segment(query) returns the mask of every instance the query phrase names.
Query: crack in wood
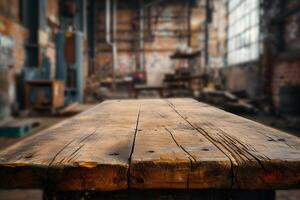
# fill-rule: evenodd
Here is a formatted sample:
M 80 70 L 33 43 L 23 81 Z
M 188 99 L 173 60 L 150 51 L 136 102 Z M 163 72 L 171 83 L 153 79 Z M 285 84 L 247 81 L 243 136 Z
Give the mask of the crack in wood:
M 74 161 L 77 156 L 78 158 L 79 153 L 84 146 L 86 145 L 81 143 L 85 142 L 88 138 L 89 138 L 95 134 L 99 127 L 97 127 L 92 133 L 85 136 L 79 141 L 79 144 L 83 144 L 81 145 L 74 151 L 68 156 L 62 159 L 62 160 L 69 159 L 65 162 L 67 163 L 70 163 L 73 159 Z M 61 162 L 62 164 L 62 161 Z
M 47 169 L 53 164 L 55 160 L 61 152 L 62 152 L 71 144 L 76 140 L 76 139 L 77 138 L 73 139 L 61 148 L 54 156 L 50 162 L 47 167 Z
M 239 183 L 243 183 L 243 180 L 238 180 L 239 169 L 246 164 L 250 163 L 253 167 L 261 169 L 268 174 L 272 172 L 266 167 L 267 163 L 271 161 L 269 157 L 260 152 L 255 149 L 252 145 L 243 143 L 242 141 L 231 135 L 226 132 L 212 123 L 205 122 L 200 124 L 190 122 L 187 118 L 178 111 L 175 105 L 166 100 L 171 108 L 188 123 L 200 133 L 204 136 L 222 152 L 227 156 L 231 163 L 232 183 L 232 189 L 234 186 L 239 187 Z
M 77 155 L 75 154 L 81 150 L 84 145 L 85 147 L 85 144 L 80 145 L 75 151 L 74 151 L 68 156 L 71 157 L 74 155 Z
M 226 146 L 219 141 L 212 137 L 204 130 L 199 127 L 195 127 L 196 130 L 205 137 L 215 146 L 228 158 L 231 164 L 231 189 L 235 185 L 237 181 L 235 181 L 237 178 L 237 170 L 238 162 L 235 154 L 231 152 L 231 150 Z M 230 154 L 233 156 L 231 157 L 223 150 L 225 149 Z M 224 149 L 223 149 L 216 144 L 220 144 Z M 194 127 L 192 124 L 191 125 Z M 233 157 L 234 159 L 231 158 Z
M 251 124 L 245 123 L 245 126 L 251 129 L 255 129 L 257 133 L 258 133 L 264 136 L 268 139 L 268 141 L 278 142 L 283 144 L 289 147 L 294 149 L 298 149 L 298 148 L 297 144 L 296 146 L 290 145 L 287 141 L 283 140 L 283 141 L 275 137 L 270 136 L 273 135 L 274 131 L 276 131 L 276 129 L 268 127 L 262 127 L 258 122 L 254 121 L 244 118 L 239 118 L 245 122 L 251 122 L 249 123 Z M 226 113 L 226 115 L 231 116 L 235 116 L 234 114 L 230 113 Z
M 188 152 L 183 146 L 179 144 L 172 132 L 173 131 L 169 130 L 166 126 L 165 129 L 168 133 L 169 133 L 172 138 L 172 139 L 174 142 L 182 151 L 186 153 L 188 158 L 190 162 L 190 170 L 193 171 L 194 167 L 194 161 L 196 165 L 196 161 L 197 161 L 195 157 Z M 190 187 L 189 185 L 190 185 L 189 181 L 190 177 L 189 178 L 190 174 L 188 174 L 187 177 L 187 189 L 191 188 Z
M 79 144 L 80 143 L 81 143 L 85 141 L 93 135 L 94 135 L 100 126 L 98 126 L 92 133 L 82 138 L 84 139 L 80 140 Z
M 186 150 L 183 146 L 179 144 L 172 132 L 171 130 L 166 127 L 165 128 L 165 129 L 171 136 L 176 145 L 181 149 L 188 155 L 189 159 L 191 158 L 194 162 L 196 162 L 196 158 Z
M 49 172 L 50 168 L 53 164 L 57 157 L 68 147 L 74 142 L 78 139 L 76 138 L 74 138 L 60 149 L 54 156 L 48 165 L 46 169 L 46 179 L 45 177 L 46 190 L 48 189 L 50 184 L 49 183 Z M 69 157 L 71 157 L 66 161 L 69 162 L 76 157 L 81 148 L 85 145 L 84 144 L 82 145 L 74 151 L 73 151 Z M 89 138 L 96 133 L 97 129 L 101 126 L 99 126 L 95 128 L 95 130 L 91 133 L 90 133 L 85 136 L 80 140 L 79 139 L 79 144 L 83 142 Z M 62 163 L 68 157 L 64 157 L 59 163 Z M 72 156 L 73 155 L 75 156 Z
M 2 152 L 0 156 L 1 179 L 0 185 L 5 188 L 41 188 L 57 190 L 94 190 L 109 191 L 144 188 L 203 189 L 215 188 L 222 189 L 245 189 L 249 190 L 274 188 L 279 189 L 292 188 L 299 185 L 299 142 L 298 138 L 264 126 L 246 121 L 235 115 L 230 116 L 223 111 L 215 109 L 195 101 L 182 99 L 168 99 L 171 103 L 167 104 L 165 100 L 141 100 L 135 101 L 129 100 L 121 104 L 114 101 L 103 108 L 63 123 L 20 143 L 9 149 Z
M 63 146 L 64 147 L 60 149 L 54 156 L 48 165 L 46 169 L 45 187 L 46 188 L 45 191 L 49 190 L 50 188 L 49 179 L 50 181 L 49 172 L 50 167 L 61 152 L 65 149 L 72 143 L 77 139 L 75 138 L 70 141 L 70 142 Z
M 72 153 L 68 156 L 61 159 L 58 163 L 58 164 L 62 164 L 63 162 L 63 161 L 67 160 L 67 163 L 71 161 L 73 157 L 74 158 L 75 157 L 85 144 L 83 144 L 78 147 L 77 147 L 75 151 L 71 152 Z M 62 151 L 66 149 L 70 144 L 76 141 L 76 139 L 73 139 L 67 146 L 63 147 L 63 149 L 54 156 L 52 160 L 48 166 L 49 167 L 51 167 L 54 162 L 60 153 L 62 153 Z M 89 138 L 96 133 L 96 132 L 99 127 L 97 127 L 92 133 L 88 134 L 80 139 L 78 144 L 80 144 L 87 140 Z
M 251 150 L 258 153 L 258 151 L 252 146 L 248 144 L 247 145 L 243 143 L 234 137 L 226 133 L 226 132 L 210 123 L 205 123 L 206 125 L 199 127 L 197 124 L 196 126 L 200 129 L 208 134 L 209 133 L 205 130 L 205 126 L 210 128 L 210 130 L 215 130 L 218 136 L 222 138 L 223 143 L 219 143 L 222 144 L 227 144 L 225 145 L 229 148 L 226 149 L 230 149 L 231 155 L 237 158 L 237 162 L 240 164 L 247 161 L 251 161 L 251 157 L 252 158 L 260 165 L 260 167 L 266 171 L 268 171 L 262 162 L 259 158 L 260 158 L 266 161 L 268 161 L 271 159 L 266 156 L 260 153 L 258 154 L 260 155 L 254 155 L 254 154 L 250 152 Z M 247 146 L 250 146 L 250 150 Z M 244 156 L 247 159 L 243 159 Z
M 141 111 L 141 106 L 140 106 L 136 122 L 135 133 L 134 131 L 134 136 L 131 149 L 130 155 L 128 159 L 128 164 L 127 179 L 128 188 L 130 188 L 130 180 L 131 176 L 130 172 L 132 159 L 132 156 L 134 152 L 135 144 L 138 131 L 140 117 Z
M 206 133 L 207 134 L 203 134 L 203 132 L 199 131 L 199 129 L 193 125 L 190 121 L 186 120 L 188 119 L 179 113 L 179 112 L 176 108 L 174 104 L 167 100 L 165 100 L 167 103 L 173 110 L 176 113 L 184 120 L 193 128 L 199 132 L 201 134 L 207 139 L 218 149 L 228 158 L 230 162 L 231 174 L 231 188 L 233 188 L 234 184 L 234 179 L 236 176 L 234 174 L 234 162 L 231 157 L 224 152 L 224 150 L 214 143 L 219 141 L 215 141 L 215 139 L 211 137 Z

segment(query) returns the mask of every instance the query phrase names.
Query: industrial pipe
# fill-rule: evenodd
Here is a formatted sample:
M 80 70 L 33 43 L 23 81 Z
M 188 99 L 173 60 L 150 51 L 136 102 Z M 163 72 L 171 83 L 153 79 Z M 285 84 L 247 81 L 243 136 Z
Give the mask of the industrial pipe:
M 118 67 L 118 60 L 117 41 L 117 0 L 113 0 L 113 19 L 111 19 L 111 2 L 110 0 L 106 0 L 106 43 L 112 47 L 112 63 L 113 68 L 112 72 L 113 80 L 113 86 L 115 89 L 115 71 Z M 113 20 L 113 42 L 111 39 L 111 20 Z
M 145 60 L 144 53 L 144 29 L 145 17 L 144 6 L 144 2 L 145 1 L 141 0 L 140 13 L 140 70 L 143 71 L 144 71 L 144 62 L 145 64 L 144 58 Z
M 113 7 L 113 58 L 114 70 L 118 69 L 118 58 L 117 41 L 117 0 L 114 0 Z
M 111 31 L 110 33 L 111 27 L 110 28 L 111 20 L 111 4 L 110 0 L 106 0 L 106 40 L 107 44 L 108 44 L 112 45 L 111 40 Z

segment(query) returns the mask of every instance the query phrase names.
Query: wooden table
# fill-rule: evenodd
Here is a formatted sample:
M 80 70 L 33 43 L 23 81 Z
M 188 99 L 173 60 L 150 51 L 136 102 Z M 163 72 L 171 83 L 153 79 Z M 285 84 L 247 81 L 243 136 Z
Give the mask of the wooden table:
M 140 93 L 140 92 L 145 91 L 156 91 L 162 99 L 164 96 L 164 90 L 163 86 L 159 86 L 143 85 L 135 85 L 133 89 L 134 91 L 134 98 L 138 98 Z
M 74 199 L 87 195 L 96 199 L 115 199 L 200 199 L 238 199 L 274 199 L 273 189 L 281 189 L 300 188 L 300 139 L 296 137 L 237 116 L 191 99 L 158 99 L 156 100 L 120 100 L 106 101 L 94 108 L 67 120 L 22 141 L 0 153 L 0 187 L 8 189 L 17 188 L 43 188 L 48 199 L 70 196 Z M 83 191 L 95 191 L 89 193 Z

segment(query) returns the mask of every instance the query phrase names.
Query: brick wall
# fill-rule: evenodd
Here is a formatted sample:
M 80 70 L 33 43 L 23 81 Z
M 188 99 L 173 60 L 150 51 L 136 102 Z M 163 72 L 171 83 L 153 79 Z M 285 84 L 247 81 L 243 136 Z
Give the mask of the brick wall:
M 26 58 L 25 49 L 25 44 L 28 33 L 26 29 L 21 25 L 5 17 L 1 16 L 0 17 L 0 34 L 12 37 L 12 38 L 14 42 L 13 52 L 15 61 L 15 65 L 13 67 L 15 72 L 19 73 L 21 70 L 24 64 Z
M 259 96 L 260 92 L 259 67 L 258 63 L 254 63 L 246 66 L 233 66 L 220 68 L 221 73 L 225 79 L 225 89 L 226 89 L 232 92 L 242 92 L 242 91 L 246 92 L 250 99 L 257 99 L 261 96 Z
M 147 72 L 147 76 L 148 84 L 154 85 L 161 84 L 165 73 L 173 72 L 176 66 L 177 62 L 170 59 L 170 55 L 174 53 L 179 46 L 188 45 L 190 36 L 191 47 L 198 47 L 200 43 L 199 35 L 201 20 L 197 19 L 200 17 L 203 18 L 202 7 L 191 7 L 191 36 L 188 32 L 188 21 L 187 6 L 185 2 L 177 0 L 171 3 L 164 3 L 158 4 L 145 11 L 146 19 L 145 21 L 144 66 Z M 118 6 L 118 19 L 117 30 L 118 52 L 118 69 L 115 69 L 115 76 L 121 76 L 132 73 L 140 65 L 139 52 L 139 15 L 139 11 L 131 1 L 119 1 Z M 97 13 L 97 24 L 96 44 L 99 55 L 97 55 L 97 61 L 100 65 L 101 73 L 102 78 L 112 73 L 112 58 L 111 47 L 106 44 L 105 39 L 105 1 L 99 1 Z
M 226 10 L 227 6 L 226 5 L 226 0 L 215 0 L 213 1 L 214 9 L 218 11 L 217 12 L 213 12 L 213 20 L 211 24 L 209 26 L 209 50 L 208 48 L 209 54 L 209 67 L 222 67 L 225 65 L 224 60 L 224 56 L 227 50 L 227 27 L 228 21 L 226 15 L 227 15 Z
M 48 29 L 47 31 L 43 30 L 38 31 L 44 35 L 39 35 L 39 44 L 40 52 L 42 52 L 42 55 L 40 55 L 42 59 L 47 58 L 50 63 L 51 73 L 50 77 L 54 79 L 56 68 L 56 63 L 55 42 L 55 36 L 59 29 L 59 5 L 58 0 L 50 0 L 52 1 L 47 1 L 47 15 L 46 15 L 48 23 L 47 22 Z M 42 61 L 40 64 L 43 65 Z
M 17 22 L 7 18 L 0 15 L 0 34 L 4 37 L 11 38 L 13 42 L 12 48 L 10 51 L 10 58 L 13 62 L 9 62 L 10 68 L 6 68 L 2 69 L 0 73 L 1 73 L 0 78 L 0 97 L 1 99 L 5 101 L 4 106 L 2 106 L 2 112 L 2 117 L 8 117 L 10 114 L 10 106 L 12 106 L 16 100 L 16 77 L 21 71 L 24 65 L 26 57 L 25 48 L 25 42 L 28 34 L 26 29 Z M 1 63 L 6 67 L 7 63 Z
M 275 108 L 278 109 L 280 108 L 280 100 L 279 95 L 280 89 L 284 86 L 299 86 L 300 84 L 300 60 L 295 60 L 293 61 L 279 61 L 274 67 L 272 85 L 273 100 Z
M 19 21 L 19 5 L 20 1 L 18 0 L 0 0 L 0 15 L 4 16 L 14 21 Z

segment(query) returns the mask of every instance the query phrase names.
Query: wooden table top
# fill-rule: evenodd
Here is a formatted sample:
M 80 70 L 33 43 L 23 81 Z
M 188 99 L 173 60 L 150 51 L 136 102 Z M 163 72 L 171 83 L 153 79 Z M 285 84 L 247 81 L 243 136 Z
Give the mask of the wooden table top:
M 270 189 L 293 188 L 300 187 L 300 139 L 296 137 L 237 116 L 191 99 L 159 99 L 155 100 L 118 100 L 106 101 L 94 108 L 23 140 L 0 153 L 0 188 L 42 188 L 60 190 L 93 190 L 110 191 L 131 188 L 155 189 L 156 188 L 183 189 L 187 188 L 202 189 L 212 188 L 217 189 Z

